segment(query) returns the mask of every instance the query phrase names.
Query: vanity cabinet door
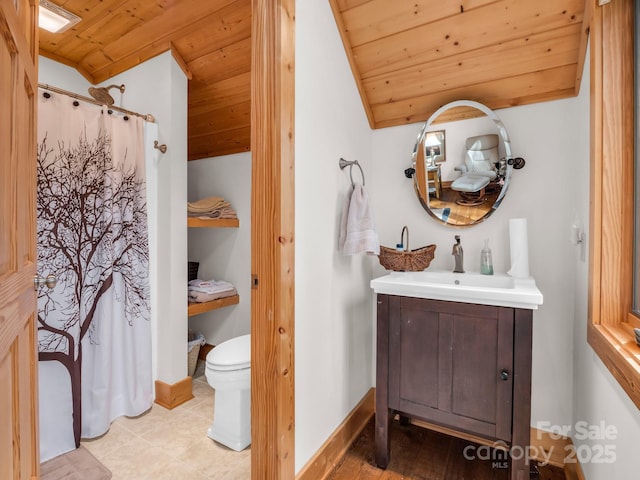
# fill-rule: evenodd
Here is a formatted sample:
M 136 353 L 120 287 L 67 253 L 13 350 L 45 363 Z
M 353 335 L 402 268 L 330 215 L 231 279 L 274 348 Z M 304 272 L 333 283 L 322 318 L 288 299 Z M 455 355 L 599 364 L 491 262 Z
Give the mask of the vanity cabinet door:
M 510 308 L 467 304 L 393 296 L 389 300 L 389 408 L 447 427 L 494 439 L 511 441 L 513 374 L 514 311 Z

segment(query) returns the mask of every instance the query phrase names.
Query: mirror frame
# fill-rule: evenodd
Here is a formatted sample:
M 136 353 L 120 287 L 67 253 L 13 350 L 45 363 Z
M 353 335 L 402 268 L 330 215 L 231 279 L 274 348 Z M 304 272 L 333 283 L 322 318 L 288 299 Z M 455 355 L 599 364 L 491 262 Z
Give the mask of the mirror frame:
M 438 109 L 430 116 L 422 128 L 416 140 L 412 156 L 412 166 L 414 165 L 418 156 L 418 150 L 421 146 L 428 133 L 434 133 L 428 131 L 431 125 L 438 116 L 447 110 L 458 107 L 470 107 L 479 110 L 492 120 L 497 128 L 504 146 L 505 158 L 508 160 L 512 158 L 510 139 L 508 133 L 501 120 L 495 112 L 486 106 L 478 102 L 470 100 L 460 100 L 449 102 Z M 418 181 L 415 171 L 413 177 L 414 189 L 420 203 L 430 216 L 443 225 L 458 228 L 464 228 L 479 224 L 491 216 L 495 210 L 499 207 L 507 192 L 511 177 L 513 168 L 511 162 L 507 161 L 504 183 L 498 196 L 488 212 L 480 218 L 467 224 L 453 224 L 445 222 L 433 212 L 428 204 L 428 190 L 426 193 L 427 197 L 426 201 L 421 196 Z

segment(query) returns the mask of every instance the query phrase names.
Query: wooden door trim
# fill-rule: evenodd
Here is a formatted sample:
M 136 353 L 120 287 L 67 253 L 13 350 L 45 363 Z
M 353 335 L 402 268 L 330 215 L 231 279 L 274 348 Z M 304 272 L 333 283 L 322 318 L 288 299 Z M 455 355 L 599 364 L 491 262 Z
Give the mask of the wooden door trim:
M 294 79 L 295 0 L 252 0 L 251 137 L 252 167 L 252 203 L 251 264 L 253 280 L 251 300 L 251 351 L 252 361 L 251 384 L 252 442 L 251 453 L 251 479 L 256 480 L 294 479 L 294 458 Z
M 3 127 L 0 133 L 0 170 L 4 177 L 0 189 L 0 222 L 2 226 L 0 269 L 0 363 L 0 423 L 2 430 L 0 437 L 0 478 L 37 479 L 39 474 L 37 344 L 36 320 L 37 316 L 36 295 L 33 286 L 33 278 L 36 272 L 36 151 L 37 57 L 38 32 L 36 27 L 37 4 L 34 0 L 0 1 L 0 50 L 4 62 L 0 92 L 3 105 Z

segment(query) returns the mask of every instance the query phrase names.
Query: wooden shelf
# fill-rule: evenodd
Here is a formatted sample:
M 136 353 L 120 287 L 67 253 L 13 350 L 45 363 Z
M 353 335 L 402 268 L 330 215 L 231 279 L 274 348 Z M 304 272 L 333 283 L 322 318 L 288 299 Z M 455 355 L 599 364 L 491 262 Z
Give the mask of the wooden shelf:
M 208 302 L 199 303 L 191 302 L 188 303 L 188 316 L 191 316 L 203 313 L 209 311 L 240 303 L 238 294 L 233 296 L 227 297 Z
M 197 315 L 209 311 L 240 303 L 239 302 L 239 295 L 235 295 L 208 302 L 199 303 L 191 302 L 188 303 L 188 316 Z M 233 219 L 207 218 L 188 217 L 188 227 L 205 228 L 239 228 L 239 219 Z
M 224 219 L 216 218 L 206 219 L 195 217 L 188 217 L 188 227 L 195 227 L 218 228 L 239 228 L 239 219 Z

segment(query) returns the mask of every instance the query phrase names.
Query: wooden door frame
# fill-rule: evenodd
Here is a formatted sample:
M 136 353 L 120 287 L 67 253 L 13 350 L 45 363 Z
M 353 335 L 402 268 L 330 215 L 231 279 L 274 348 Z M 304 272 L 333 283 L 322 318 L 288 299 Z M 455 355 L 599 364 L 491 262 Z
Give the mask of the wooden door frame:
M 252 442 L 251 453 L 251 480 L 286 480 L 295 478 L 294 449 L 294 120 L 295 0 L 252 0 L 251 137 L 252 172 L 251 243 L 252 294 L 251 299 L 251 351 L 252 361 L 251 384 Z
M 254 280 L 251 309 L 252 357 L 252 479 L 293 479 L 295 475 L 294 452 L 294 188 L 294 55 L 295 25 L 294 20 L 295 0 L 252 0 L 252 76 L 251 99 L 252 203 L 252 269 Z
M 37 263 L 36 239 L 36 157 L 37 61 L 38 57 L 37 2 L 30 0 L 9 1 L 0 0 L 0 48 L 4 62 L 0 92 L 3 103 L 3 123 L 0 135 L 0 169 L 4 176 L 0 196 L 0 213 L 3 232 L 0 272 L 0 413 L 0 477 L 24 480 L 39 478 L 37 334 L 37 306 L 34 285 Z

